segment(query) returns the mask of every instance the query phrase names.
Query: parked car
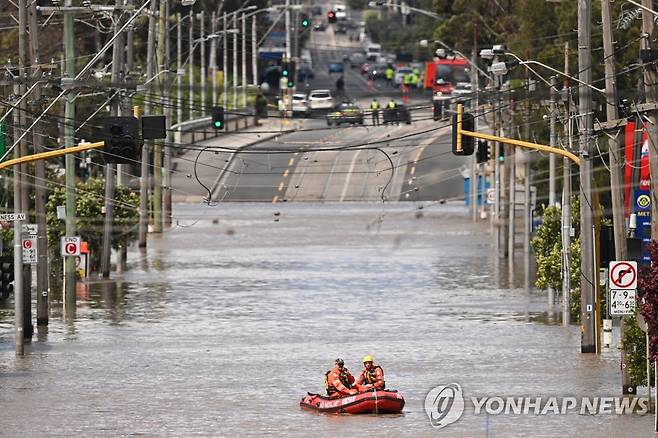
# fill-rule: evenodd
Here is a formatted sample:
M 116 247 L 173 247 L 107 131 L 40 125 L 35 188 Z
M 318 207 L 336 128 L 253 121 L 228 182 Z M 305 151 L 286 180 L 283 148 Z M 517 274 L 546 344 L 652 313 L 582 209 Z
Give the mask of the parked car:
M 344 64 L 341 62 L 331 62 L 329 65 L 329 74 L 336 73 L 344 73 Z
M 292 97 L 292 110 L 293 116 L 299 115 L 304 116 L 310 116 L 310 110 L 307 99 L 305 94 L 299 93 L 295 93 Z M 288 102 L 282 98 L 279 102 L 279 110 L 282 111 L 287 110 L 284 105 Z
M 364 112 L 359 106 L 351 102 L 344 102 L 335 106 L 326 116 L 327 123 L 330 127 L 333 123 L 338 126 L 343 123 L 359 124 L 363 125 L 364 121 Z
M 401 104 L 397 104 L 397 107 L 394 109 L 385 108 L 383 111 L 383 124 L 394 123 L 402 123 L 411 124 L 411 115 L 409 110 L 406 106 Z
M 398 67 L 395 72 L 394 80 L 394 84 L 397 88 L 403 84 L 405 76 L 412 73 L 413 72 L 412 68 L 404 66 L 405 67 Z
M 360 52 L 353 52 L 349 57 L 350 68 L 355 68 L 361 66 L 365 61 L 365 57 L 364 53 Z
M 309 93 L 308 102 L 309 109 L 312 111 L 317 110 L 325 110 L 333 108 L 334 104 L 334 101 L 332 96 L 330 90 L 324 89 L 319 89 L 317 90 L 313 90 Z
M 313 29 L 315 31 L 325 31 L 326 29 L 326 25 L 323 21 L 319 20 L 314 24 Z

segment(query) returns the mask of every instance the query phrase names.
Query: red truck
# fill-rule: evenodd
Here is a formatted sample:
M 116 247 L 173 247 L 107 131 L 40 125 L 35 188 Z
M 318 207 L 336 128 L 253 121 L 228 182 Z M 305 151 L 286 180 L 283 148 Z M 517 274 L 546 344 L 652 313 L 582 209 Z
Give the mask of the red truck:
M 424 83 L 425 89 L 432 89 L 434 96 L 441 92 L 441 95 L 450 95 L 458 82 L 470 82 L 469 64 L 465 59 L 458 57 L 450 59 L 438 59 L 426 63 L 425 68 Z

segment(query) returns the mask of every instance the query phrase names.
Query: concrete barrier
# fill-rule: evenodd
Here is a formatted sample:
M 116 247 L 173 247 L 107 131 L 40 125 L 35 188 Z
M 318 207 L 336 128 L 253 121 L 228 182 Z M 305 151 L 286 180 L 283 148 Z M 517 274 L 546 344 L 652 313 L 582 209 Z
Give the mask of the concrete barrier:
M 225 115 L 225 130 L 215 130 L 211 125 L 212 120 L 210 116 L 186 121 L 172 125 L 170 129 L 174 132 L 174 142 L 180 144 L 194 144 L 211 138 L 218 137 L 226 133 L 248 128 L 254 125 L 254 117 L 250 110 L 242 109 Z

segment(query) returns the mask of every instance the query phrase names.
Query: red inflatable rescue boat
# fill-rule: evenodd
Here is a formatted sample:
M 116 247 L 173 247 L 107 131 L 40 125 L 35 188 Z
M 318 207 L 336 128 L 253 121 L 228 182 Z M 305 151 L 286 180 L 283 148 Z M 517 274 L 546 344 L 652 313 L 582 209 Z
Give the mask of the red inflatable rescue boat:
M 319 412 L 334 413 L 367 414 L 387 414 L 400 413 L 404 406 L 405 402 L 403 397 L 396 391 L 383 390 L 381 391 L 371 391 L 351 396 L 347 396 L 333 399 L 317 394 L 310 393 L 301 399 L 300 404 L 302 408 L 315 410 Z

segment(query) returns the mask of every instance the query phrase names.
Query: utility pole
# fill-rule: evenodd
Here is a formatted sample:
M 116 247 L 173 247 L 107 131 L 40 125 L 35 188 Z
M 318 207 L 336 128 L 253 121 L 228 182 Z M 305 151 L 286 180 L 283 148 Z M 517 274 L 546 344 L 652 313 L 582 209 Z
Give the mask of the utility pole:
M 190 10 L 189 15 L 189 21 L 190 25 L 189 32 L 189 78 L 188 77 L 189 85 L 189 97 L 188 95 L 189 118 L 187 119 L 192 120 L 194 117 L 194 51 L 194 42 L 193 37 L 194 19 L 194 15 L 192 10 Z
M 285 27 L 286 31 L 285 36 L 285 58 L 286 62 L 290 62 L 292 57 L 291 50 L 291 38 L 290 27 L 291 23 L 290 16 L 290 0 L 286 0 L 285 5 Z M 286 83 L 286 86 L 283 91 L 283 97 L 286 98 L 288 97 L 290 92 L 289 88 Z M 285 110 L 292 112 L 292 101 L 291 97 L 288 101 L 288 108 Z
M 499 157 L 504 146 L 498 142 L 495 142 L 494 147 L 494 196 L 493 220 L 494 232 L 494 240 L 496 252 L 496 261 L 501 255 L 501 248 L 502 244 L 501 239 L 501 180 L 501 163 Z M 495 108 L 494 112 L 495 120 L 494 127 L 497 136 L 502 136 L 501 91 L 502 77 L 495 77 L 496 84 Z
M 592 183 L 591 138 L 593 125 L 591 89 L 587 86 L 579 85 L 579 116 L 581 120 L 580 145 L 580 203 L 581 279 L 581 353 L 596 353 L 596 341 L 597 333 L 595 303 L 595 283 L 599 274 L 594 272 L 594 230 L 593 221 L 594 207 L 592 193 Z M 579 77 L 580 83 L 591 84 L 591 0 L 578 0 L 578 57 Z
M 523 206 L 524 218 L 523 247 L 524 259 L 524 281 L 529 288 L 530 268 L 530 237 L 532 225 L 531 217 L 532 213 L 531 204 L 531 168 L 532 154 L 528 150 L 523 153 L 524 159 L 524 208 Z M 528 71 L 526 68 L 526 101 L 524 107 L 524 135 L 526 139 L 530 140 L 531 135 L 530 122 L 531 113 L 530 92 L 530 80 Z M 553 292 L 550 288 L 549 293 L 550 306 L 552 309 L 553 299 Z
M 37 326 L 47 326 L 49 321 L 48 256 L 45 204 L 46 206 L 46 187 L 45 164 L 44 160 L 38 160 L 35 164 L 35 211 L 37 227 L 37 282 L 36 286 L 37 308 Z M 32 65 L 32 79 L 37 82 L 41 79 L 42 71 L 39 65 L 39 42 L 38 38 L 39 30 L 36 2 L 32 2 L 29 9 L 30 54 Z M 42 152 L 42 140 L 40 123 L 33 127 L 33 145 L 35 153 Z M 41 86 L 37 84 L 33 91 L 34 113 L 41 113 Z
M 516 217 L 516 200 L 515 196 L 516 192 L 516 152 L 514 147 L 508 147 L 510 152 L 508 161 L 509 169 L 509 185 L 508 230 L 508 267 L 510 278 L 514 278 L 515 258 L 515 243 L 516 225 L 515 221 Z M 509 130 L 510 136 L 514 136 L 514 115 L 512 111 L 513 105 L 510 105 L 510 119 L 509 117 L 510 126 Z M 510 104 L 512 101 L 512 95 L 510 91 Z
M 562 281 L 563 309 L 563 326 L 570 326 L 571 308 L 570 266 L 571 244 L 571 203 L 572 199 L 571 178 L 571 163 L 567 158 L 563 158 L 563 181 L 562 204 L 562 253 L 563 267 L 562 271 L 563 275 Z M 563 85 L 563 91 L 565 98 L 563 102 L 566 108 L 565 115 L 566 123 L 564 126 L 565 138 L 568 143 L 568 149 L 573 152 L 572 141 L 573 138 L 571 126 L 571 99 L 569 81 L 569 42 L 565 42 L 564 65 L 564 69 L 565 77 Z
M 171 150 L 171 145 L 174 141 L 174 135 L 170 129 L 172 122 L 173 109 L 171 103 L 171 72 L 165 74 L 164 91 L 164 99 L 165 117 L 167 129 L 167 143 L 164 148 L 164 164 L 163 199 L 164 221 L 164 227 L 169 228 L 172 222 L 171 175 L 172 171 Z M 170 49 L 170 30 L 169 25 L 170 9 L 171 5 L 169 0 L 166 3 L 165 14 L 166 18 L 165 23 L 165 52 L 164 65 L 166 70 L 170 70 L 171 62 Z
M 107 163 L 105 170 L 105 212 L 101 256 L 101 270 L 103 278 L 109 278 L 111 265 L 112 234 L 114 215 L 115 179 L 115 175 L 116 165 Z M 120 72 L 122 65 L 121 59 L 124 48 L 124 44 L 123 35 L 117 35 L 121 27 L 119 12 L 115 12 L 114 20 L 115 24 L 114 32 L 116 37 L 113 46 L 111 77 L 112 84 L 117 84 L 120 79 Z M 111 104 L 111 113 L 114 117 L 119 115 L 119 99 L 115 97 L 114 101 Z M 116 6 L 121 6 L 121 0 L 116 0 Z M 73 260 L 72 256 L 67 258 Z
M 206 113 L 205 105 L 206 93 L 206 75 L 205 52 L 205 22 L 204 11 L 202 10 L 198 13 L 200 24 L 200 76 L 201 98 L 200 103 L 201 113 L 201 117 L 204 117 Z
M 550 100 L 550 146 L 557 147 L 558 142 L 557 129 L 557 108 L 558 102 L 557 77 L 551 77 Z M 556 196 L 556 156 L 553 154 L 549 154 L 549 205 L 555 207 L 557 199 Z
M 252 36 L 252 85 L 257 86 L 259 85 L 258 80 L 259 80 L 258 76 L 257 55 L 258 47 L 256 27 L 257 23 L 256 13 L 252 17 L 252 26 L 251 30 Z
M 182 84 L 182 76 L 181 72 L 182 68 L 182 23 L 181 19 L 182 17 L 180 13 L 176 13 L 177 31 L 177 69 L 176 78 L 177 100 L 177 114 L 176 121 L 179 125 L 183 121 Z
M 618 135 L 608 138 L 610 165 L 611 190 L 613 217 L 613 225 L 616 260 L 627 260 L 624 205 L 624 189 L 623 168 L 624 164 L 623 147 L 619 139 L 624 135 Z M 613 42 L 610 0 L 601 0 L 605 75 L 606 103 L 606 114 L 608 123 L 619 119 L 617 104 L 617 94 L 615 77 L 614 40 Z M 621 353 L 622 394 L 635 394 L 634 388 L 631 384 L 629 372 L 629 362 L 628 351 L 624 348 Z M 627 329 L 626 324 L 627 320 L 623 315 L 620 319 L 620 335 L 622 340 Z
M 227 73 L 228 49 L 228 36 L 226 32 L 227 30 L 227 17 L 225 14 L 223 17 L 223 62 L 222 67 L 223 75 L 222 73 L 223 87 L 223 107 L 226 111 L 228 104 L 228 98 L 227 94 L 228 90 L 228 83 L 227 85 L 228 77 Z
M 242 14 L 242 58 L 242 81 L 241 85 L 242 89 L 243 105 L 246 109 L 247 105 L 247 64 L 246 41 L 246 19 L 244 11 Z
M 149 148 L 151 141 L 144 141 L 141 156 L 140 195 L 139 235 L 139 248 L 146 248 L 147 244 L 147 239 L 149 216 L 149 208 L 148 201 L 150 185 L 149 182 L 149 167 L 150 159 Z M 155 66 L 155 44 L 156 12 L 157 4 L 155 0 L 152 0 L 149 6 L 146 70 L 146 80 L 148 81 L 154 76 Z M 150 97 L 144 101 L 144 115 L 151 115 L 151 99 Z M 147 90 L 151 89 L 149 81 Z M 181 88 L 179 86 L 179 94 Z
M 477 154 L 472 154 L 471 159 L 470 192 L 470 200 L 472 221 L 477 222 L 478 202 L 477 196 L 478 190 L 478 173 Z M 476 68 L 471 68 L 471 87 L 474 94 L 473 107 L 472 109 L 475 114 L 475 129 L 477 132 L 479 119 L 478 116 L 478 73 Z M 472 64 L 477 66 L 477 27 L 474 25 L 473 32 Z
M 153 173 L 154 177 L 153 188 L 153 221 L 154 225 L 153 230 L 156 233 L 161 233 L 163 224 L 162 215 L 163 200 L 162 195 L 162 184 L 163 168 L 162 145 L 161 140 L 154 141 L 153 158 Z M 159 5 L 159 18 L 157 38 L 157 49 L 156 58 L 158 70 L 158 90 L 161 98 L 164 102 L 165 84 L 164 72 L 168 67 L 165 63 L 165 59 L 167 18 L 166 13 L 168 0 L 160 0 Z M 202 72 L 206 70 L 202 66 Z M 203 90 L 202 88 L 202 102 L 203 100 Z M 203 30 L 203 20 L 201 26 Z M 204 112 L 202 103 L 202 113 Z M 160 112 L 164 115 L 164 110 Z M 203 19 L 203 13 L 200 18 Z M 204 80 L 202 73 L 202 81 Z
M 217 43 L 218 37 L 217 33 L 216 12 L 212 10 L 211 17 L 211 33 L 213 36 L 210 43 L 210 52 L 209 61 L 211 76 L 212 92 L 212 96 L 211 101 L 213 106 L 217 106 L 217 72 L 218 70 L 216 53 L 217 49 Z
M 76 236 L 76 204 L 75 181 L 75 162 L 74 155 L 68 154 L 65 158 L 65 182 L 66 200 L 65 204 L 66 218 L 66 236 Z M 65 74 L 68 79 L 76 78 L 75 65 L 74 14 L 68 10 L 72 5 L 72 0 L 66 0 L 65 5 L 67 9 L 63 14 L 64 24 L 63 37 L 65 65 Z M 75 258 L 66 256 L 64 273 L 65 289 L 65 301 L 64 306 L 66 315 L 74 315 L 76 306 L 76 296 L 75 292 L 76 286 Z M 75 95 L 74 90 L 68 90 L 65 97 L 64 146 L 69 147 L 74 147 Z
M 232 77 L 233 105 L 233 109 L 236 109 L 238 107 L 237 100 L 237 93 L 238 71 L 238 46 L 237 33 L 233 33 L 233 48 L 232 46 L 233 53 L 233 65 L 232 69 L 233 73 Z M 233 14 L 233 29 L 237 29 L 237 14 Z

